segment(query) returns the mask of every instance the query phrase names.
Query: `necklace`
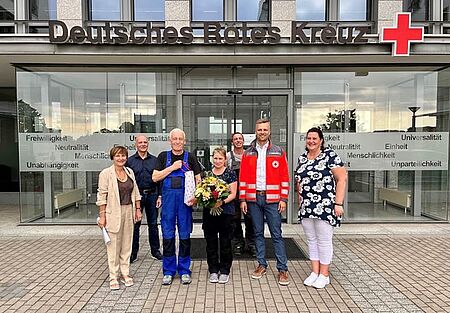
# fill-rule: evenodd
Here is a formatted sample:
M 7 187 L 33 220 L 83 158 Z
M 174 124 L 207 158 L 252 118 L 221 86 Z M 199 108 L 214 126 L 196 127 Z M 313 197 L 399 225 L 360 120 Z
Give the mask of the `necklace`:
M 317 156 L 319 156 L 322 151 L 320 150 L 318 151 L 313 154 L 312 152 L 308 152 L 307 156 L 309 160 L 313 160 L 317 158 Z
M 122 182 L 125 182 L 127 180 L 127 176 L 124 170 L 120 171 L 115 170 L 117 179 Z

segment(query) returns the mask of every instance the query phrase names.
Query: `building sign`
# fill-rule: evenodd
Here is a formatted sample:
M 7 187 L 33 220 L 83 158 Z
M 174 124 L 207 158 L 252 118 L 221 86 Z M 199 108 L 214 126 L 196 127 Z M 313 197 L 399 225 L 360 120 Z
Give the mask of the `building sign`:
M 153 26 L 151 22 L 145 23 L 130 23 L 130 27 L 119 25 L 113 25 L 107 21 L 102 25 L 74 26 L 70 29 L 63 21 L 49 21 L 49 38 L 51 43 L 60 44 L 68 43 L 83 44 L 190 44 L 194 42 L 194 28 L 187 26 L 178 29 L 172 26 L 164 27 Z M 325 44 L 361 44 L 369 42 L 366 36 L 372 29 L 368 26 L 342 26 L 330 24 L 319 26 L 306 22 L 299 22 L 293 21 L 291 25 L 291 43 L 310 44 L 320 43 Z M 222 27 L 220 22 L 204 22 L 202 43 L 209 44 L 276 44 L 281 42 L 280 28 L 272 26 L 249 26 L 244 22 L 238 25 Z
M 424 42 L 424 27 L 411 27 L 411 13 L 397 13 L 396 18 L 396 26 L 393 28 L 384 28 L 382 31 L 381 42 L 392 42 L 394 47 L 393 46 L 392 55 L 395 56 L 409 56 L 410 52 L 410 42 Z
M 349 171 L 361 170 L 448 170 L 448 140 L 449 136 L 448 132 L 413 132 L 403 133 L 400 132 L 396 133 L 324 133 L 325 145 L 336 151 L 346 164 Z M 294 133 L 294 156 L 296 158 L 305 151 L 305 144 L 306 134 Z
M 71 137 L 53 133 L 19 133 L 19 169 L 21 172 L 58 171 L 100 171 L 112 164 L 110 159 L 109 152 L 112 147 L 116 145 L 121 145 L 126 147 L 129 152 L 129 156 L 136 152 L 134 144 L 136 134 L 130 133 L 108 133 L 94 134 L 87 136 L 81 137 L 75 140 Z M 171 149 L 168 140 L 168 134 L 160 134 L 146 134 L 149 139 L 149 150 L 151 154 L 158 155 L 162 151 Z

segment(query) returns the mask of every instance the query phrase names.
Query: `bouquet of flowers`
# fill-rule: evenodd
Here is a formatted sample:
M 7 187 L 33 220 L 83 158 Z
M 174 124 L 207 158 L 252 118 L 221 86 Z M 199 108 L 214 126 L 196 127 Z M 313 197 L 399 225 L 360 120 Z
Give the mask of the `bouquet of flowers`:
M 200 185 L 197 186 L 195 193 L 195 197 L 199 205 L 205 209 L 209 209 L 211 215 L 216 216 L 220 215 L 224 210 L 220 207 L 214 208 L 219 200 L 224 200 L 229 196 L 230 192 L 228 184 L 224 181 L 216 177 L 212 173 L 208 173 L 203 179 Z

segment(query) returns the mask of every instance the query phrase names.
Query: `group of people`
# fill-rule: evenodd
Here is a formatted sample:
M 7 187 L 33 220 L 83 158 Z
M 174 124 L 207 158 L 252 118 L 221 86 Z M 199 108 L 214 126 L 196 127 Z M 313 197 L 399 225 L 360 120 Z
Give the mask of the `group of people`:
M 184 149 L 186 133 L 176 128 L 169 133 L 170 150 L 162 152 L 156 157 L 148 153 L 148 139 L 143 134 L 136 137 L 136 153 L 128 158 L 127 148 L 116 146 L 111 149 L 110 154 L 113 165 L 100 172 L 97 199 L 99 210 L 98 226 L 107 228 L 112 242 L 107 247 L 110 284 L 110 290 L 120 289 L 119 282 L 127 286 L 133 285 L 133 280 L 129 273 L 130 264 L 137 260 L 139 247 L 139 236 L 143 210 L 147 217 L 151 257 L 162 261 L 163 276 L 162 285 L 170 285 L 178 272 L 182 284 L 191 284 L 190 235 L 193 227 L 192 206 L 197 203 L 195 197 L 185 199 L 185 177 L 191 170 L 196 184 L 201 182 L 201 167 L 194 155 Z M 212 174 L 227 183 L 230 191 L 227 198 L 216 202 L 216 206 L 222 209 L 221 215 L 212 215 L 209 210 L 203 210 L 203 226 L 210 283 L 228 283 L 233 257 L 247 251 L 256 257 L 258 265 L 250 276 L 254 279 L 261 279 L 266 273 L 268 265 L 266 258 L 264 235 L 264 221 L 267 222 L 275 253 L 279 285 L 289 285 L 287 257 L 281 226 L 282 214 L 287 208 L 289 189 L 289 171 L 285 150 L 271 142 L 270 120 L 258 119 L 255 126 L 256 139 L 244 150 L 244 137 L 240 132 L 232 135 L 233 150 L 227 153 L 224 148 L 216 148 L 212 153 L 213 163 Z M 300 206 L 299 217 L 306 235 L 312 270 L 304 282 L 307 287 L 324 288 L 329 282 L 329 268 L 333 253 L 332 236 L 334 227 L 339 226 L 343 215 L 343 203 L 346 185 L 346 170 L 342 161 L 334 151 L 325 147 L 323 133 L 319 128 L 312 128 L 307 133 L 305 153 L 299 157 L 295 173 Z M 163 251 L 161 255 L 157 219 L 160 208 Z M 241 223 L 241 211 L 244 215 L 245 239 Z M 179 238 L 178 253 L 175 244 L 176 230 Z

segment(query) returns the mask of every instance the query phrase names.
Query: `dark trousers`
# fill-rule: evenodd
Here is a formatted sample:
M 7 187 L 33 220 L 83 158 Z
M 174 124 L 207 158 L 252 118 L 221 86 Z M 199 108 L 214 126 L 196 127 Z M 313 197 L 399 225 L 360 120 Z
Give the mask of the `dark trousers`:
M 235 201 L 236 208 L 232 223 L 233 225 L 233 241 L 237 244 L 244 245 L 244 243 L 248 246 L 255 246 L 255 235 L 254 231 L 251 217 L 249 213 L 245 214 L 244 213 L 245 236 L 245 243 L 244 240 L 244 233 L 242 228 L 241 219 L 242 214 L 240 209 L 240 205 L 239 201 Z
M 158 208 L 156 208 L 156 203 L 158 196 L 157 192 L 149 194 L 142 194 L 141 206 L 147 217 L 148 229 L 149 242 L 150 246 L 151 254 L 154 255 L 160 251 L 160 244 L 158 226 L 157 222 L 158 212 Z M 134 224 L 133 242 L 132 245 L 131 259 L 136 259 L 139 249 L 139 240 L 141 221 Z
M 227 214 L 222 214 L 218 216 L 213 216 L 209 214 L 209 210 L 206 209 L 203 215 L 203 224 L 204 236 L 206 240 L 206 246 L 208 269 L 210 273 L 219 273 L 229 275 L 233 259 L 231 246 L 232 230 L 232 223 L 233 215 Z

